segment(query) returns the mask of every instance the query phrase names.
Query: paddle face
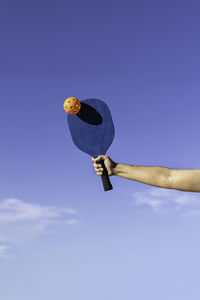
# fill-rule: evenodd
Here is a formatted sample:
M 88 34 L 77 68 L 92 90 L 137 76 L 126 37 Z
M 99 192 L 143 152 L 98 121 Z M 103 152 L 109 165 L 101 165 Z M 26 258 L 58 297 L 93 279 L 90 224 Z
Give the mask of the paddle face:
M 102 100 L 96 99 L 87 99 L 81 102 L 81 109 L 79 113 L 75 115 L 68 115 L 67 119 L 70 131 L 74 144 L 82 151 L 93 157 L 96 157 L 101 154 L 105 154 L 107 150 L 111 144 L 114 138 L 114 127 L 111 115 L 108 107 Z

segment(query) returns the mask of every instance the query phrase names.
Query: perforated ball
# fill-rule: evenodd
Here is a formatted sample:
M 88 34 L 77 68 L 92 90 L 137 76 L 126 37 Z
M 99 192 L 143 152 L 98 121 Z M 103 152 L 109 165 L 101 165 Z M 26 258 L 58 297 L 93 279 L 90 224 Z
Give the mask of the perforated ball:
M 70 97 L 68 98 L 64 101 L 64 105 L 63 106 L 65 111 L 70 114 L 76 114 L 80 111 L 81 105 L 80 101 L 76 98 L 74 97 Z

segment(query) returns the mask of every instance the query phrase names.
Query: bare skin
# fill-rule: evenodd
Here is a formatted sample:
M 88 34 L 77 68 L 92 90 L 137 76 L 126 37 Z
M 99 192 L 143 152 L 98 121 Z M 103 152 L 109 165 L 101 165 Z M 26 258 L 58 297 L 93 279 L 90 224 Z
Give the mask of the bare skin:
M 154 186 L 168 189 L 172 189 L 189 192 L 200 192 L 200 169 L 173 169 L 165 167 L 155 166 L 140 166 L 121 164 L 115 163 L 109 156 L 105 155 L 101 155 L 96 158 L 92 158 L 94 168 L 97 174 L 97 175 L 101 176 L 103 170 L 101 166 L 98 162 L 103 161 L 110 177 L 116 175 L 128 179 Z

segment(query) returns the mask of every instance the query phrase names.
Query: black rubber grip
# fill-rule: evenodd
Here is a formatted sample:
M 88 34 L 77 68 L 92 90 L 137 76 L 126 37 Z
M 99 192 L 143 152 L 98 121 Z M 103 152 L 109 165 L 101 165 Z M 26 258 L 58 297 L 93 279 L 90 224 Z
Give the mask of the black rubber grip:
M 112 185 L 109 178 L 108 173 L 103 161 L 100 161 L 100 163 L 103 169 L 103 174 L 101 176 L 102 181 L 104 189 L 104 191 L 108 191 L 113 189 Z

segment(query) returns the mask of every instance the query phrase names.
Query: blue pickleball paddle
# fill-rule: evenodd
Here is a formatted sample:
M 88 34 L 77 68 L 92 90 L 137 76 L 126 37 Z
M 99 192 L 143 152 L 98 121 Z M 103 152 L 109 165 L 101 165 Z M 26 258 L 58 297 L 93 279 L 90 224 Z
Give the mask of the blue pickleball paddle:
M 95 158 L 99 155 L 104 155 L 112 143 L 115 134 L 113 121 L 108 107 L 105 102 L 101 100 L 92 98 L 84 100 L 80 102 L 75 98 L 71 97 L 66 99 L 64 105 L 65 110 L 69 113 L 67 117 L 68 124 L 72 139 L 75 145 L 82 151 Z M 103 175 L 101 176 L 105 192 L 112 189 L 112 188 L 107 171 L 102 160 L 101 164 L 103 168 Z

